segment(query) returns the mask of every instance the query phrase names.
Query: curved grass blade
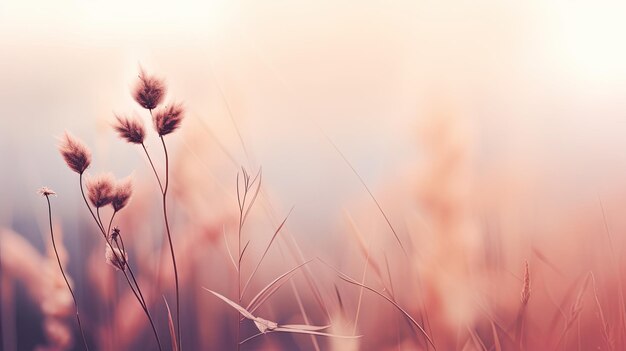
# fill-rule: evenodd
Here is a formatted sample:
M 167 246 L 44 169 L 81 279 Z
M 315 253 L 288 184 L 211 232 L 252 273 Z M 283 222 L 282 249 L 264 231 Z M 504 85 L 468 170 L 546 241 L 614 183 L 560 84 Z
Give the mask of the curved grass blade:
M 430 336 L 428 335 L 424 329 L 410 314 L 395 302 L 384 294 L 364 284 L 362 284 L 338 270 L 329 264 L 320 259 L 319 260 L 323 263 L 332 269 L 338 274 L 339 278 L 349 283 L 366 289 L 374 293 L 383 298 L 393 305 L 397 309 L 416 327 L 417 327 L 427 340 L 432 347 L 436 349 L 436 347 Z
M 164 295 L 163 298 L 167 309 L 168 319 L 168 323 L 170 335 L 170 337 L 172 345 L 172 350 L 176 351 L 180 350 L 178 348 L 177 341 L 174 324 L 169 305 Z
M 280 232 L 292 212 L 294 208 L 293 206 L 291 209 L 274 233 L 263 254 L 262 255 L 253 271 L 250 275 L 243 287 L 241 294 L 243 297 L 252 279 L 257 272 L 263 260 L 267 254 L 271 246 Z
M 209 289 L 205 288 L 203 288 L 213 294 L 240 312 L 244 317 L 249 319 L 254 320 L 255 318 L 250 312 L 241 306 L 220 294 Z
M 286 277 L 287 278 L 291 277 L 298 269 L 311 262 L 313 260 L 309 260 L 299 265 L 284 273 L 272 281 L 255 296 L 248 305 L 247 309 L 253 312 L 268 298 L 283 284 L 287 281 Z M 271 288 L 277 284 L 279 285 L 274 289 Z

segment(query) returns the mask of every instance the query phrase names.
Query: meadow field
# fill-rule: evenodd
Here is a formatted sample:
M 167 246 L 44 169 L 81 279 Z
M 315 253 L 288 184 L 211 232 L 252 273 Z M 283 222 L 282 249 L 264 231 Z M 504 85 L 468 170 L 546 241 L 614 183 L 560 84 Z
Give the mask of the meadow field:
M 626 242 L 626 91 L 626 4 L 612 1 L 492 1 L 225 1 L 77 1 L 2 0 L 0 8 L 0 351 L 127 350 L 330 350 L 334 351 L 449 350 L 626 350 L 625 246 Z

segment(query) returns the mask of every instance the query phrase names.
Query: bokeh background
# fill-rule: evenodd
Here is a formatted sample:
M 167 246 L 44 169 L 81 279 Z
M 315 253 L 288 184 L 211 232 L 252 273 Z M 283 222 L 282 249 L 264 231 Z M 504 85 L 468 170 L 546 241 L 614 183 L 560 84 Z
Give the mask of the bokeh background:
M 306 259 L 323 258 L 349 275 L 383 291 L 373 261 L 396 286 L 397 301 L 424 322 L 441 350 L 464 349 L 496 348 L 492 324 L 505 350 L 544 344 L 618 350 L 625 337 L 621 287 L 626 178 L 626 48 L 624 44 L 626 4 L 618 1 L 437 1 L 145 1 L 0 1 L 0 214 L 2 265 L 2 350 L 80 349 L 80 343 L 62 343 L 51 336 L 39 275 L 55 275 L 54 263 L 46 274 L 15 260 L 47 261 L 46 203 L 35 192 L 42 184 L 60 194 L 53 201 L 54 217 L 67 249 L 67 266 L 84 302 L 95 349 L 128 349 L 151 340 L 140 310 L 127 298 L 122 281 L 104 262 L 102 245 L 82 204 L 75 174 L 68 170 L 55 147 L 66 129 L 86 142 L 95 156 L 89 172 L 112 171 L 118 178 L 133 174 L 136 196 L 119 224 L 126 227 L 146 282 L 163 279 L 153 304 L 163 336 L 168 332 L 160 294 L 171 296 L 167 267 L 161 279 L 150 275 L 158 267 L 162 230 L 156 184 L 140 149 L 120 141 L 110 127 L 115 113 L 149 117 L 129 95 L 140 68 L 167 80 L 169 100 L 183 101 L 187 111 L 182 129 L 168 139 L 173 152 L 175 234 L 181 256 L 185 256 L 185 336 L 187 349 L 227 349 L 233 346 L 235 314 L 201 287 L 232 293 L 233 270 L 224 246 L 223 229 L 233 245 L 237 228 L 236 175 L 242 165 L 252 172 L 263 168 L 263 192 L 246 233 L 251 240 L 250 273 L 274 230 L 292 206 L 286 242 L 276 244 L 261 268 L 256 291 L 299 260 L 289 255 L 295 241 Z M 341 335 L 357 330 L 361 341 L 340 344 L 318 337 L 320 349 L 426 349 L 422 339 L 384 299 L 368 293 L 361 304 L 359 288 L 345 283 L 319 261 L 309 270 L 331 311 L 326 315 L 310 293 L 308 275 L 298 275 L 263 312 L 266 319 L 304 323 L 294 291 L 300 290 L 312 324 L 332 324 Z M 267 335 L 248 344 L 249 349 L 316 349 L 307 336 Z M 534 293 L 525 316 L 525 337 L 514 337 L 525 261 L 529 261 Z M 388 216 L 410 254 L 405 258 L 379 210 L 350 166 L 357 171 Z M 580 290 L 586 302 L 577 327 L 568 328 L 568 313 Z M 113 337 L 112 321 L 128 319 L 130 309 L 138 322 L 114 327 L 128 331 Z M 58 323 L 76 337 L 71 311 Z M 158 140 L 153 132 L 148 147 L 162 163 Z M 355 310 L 361 321 L 354 327 Z

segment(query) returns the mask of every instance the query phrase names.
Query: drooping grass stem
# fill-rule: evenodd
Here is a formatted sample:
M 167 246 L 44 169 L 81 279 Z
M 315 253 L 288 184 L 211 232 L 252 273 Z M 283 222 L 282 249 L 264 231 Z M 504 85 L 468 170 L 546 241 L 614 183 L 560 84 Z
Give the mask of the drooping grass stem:
M 141 143 L 141 145 L 153 171 L 157 180 L 161 193 L 164 193 L 164 189 L 162 183 L 151 158 L 144 143 Z
M 167 194 L 169 187 L 169 157 L 165 141 L 162 135 L 160 137 L 165 157 L 165 185 L 162 189 L 162 197 L 163 213 L 165 224 L 166 232 L 168 240 L 175 278 L 176 300 L 176 322 L 178 345 L 180 350 L 182 350 L 182 341 L 180 325 L 180 298 L 179 279 L 177 265 L 168 217 L 167 206 Z
M 60 271 L 71 295 L 75 306 L 76 312 L 76 316 L 78 325 L 82 338 L 84 345 L 86 350 L 90 350 L 89 349 L 81 322 L 77 300 L 73 290 L 68 280 L 63 268 L 56 245 L 52 221 L 52 215 L 50 199 L 48 194 L 43 194 L 46 198 L 48 207 L 48 212 L 50 231 L 51 239 L 56 258 L 59 266 Z
M 108 234 L 104 229 L 99 210 L 99 208 L 96 209 L 96 213 L 93 211 L 85 195 L 83 187 L 83 173 L 80 173 L 79 184 L 82 196 L 86 206 L 104 238 L 107 245 L 112 250 L 115 257 L 119 262 L 124 262 L 125 267 L 128 267 L 130 273 L 132 269 L 129 263 L 124 256 L 125 255 L 125 251 L 116 252 Z M 147 305 L 139 286 L 133 274 L 131 272 L 134 286 L 125 269 L 122 270 L 122 271 L 132 292 L 141 306 L 152 327 L 159 350 L 163 350 L 152 318 L 147 308 Z M 116 213 L 114 212 L 110 221 L 111 224 Z

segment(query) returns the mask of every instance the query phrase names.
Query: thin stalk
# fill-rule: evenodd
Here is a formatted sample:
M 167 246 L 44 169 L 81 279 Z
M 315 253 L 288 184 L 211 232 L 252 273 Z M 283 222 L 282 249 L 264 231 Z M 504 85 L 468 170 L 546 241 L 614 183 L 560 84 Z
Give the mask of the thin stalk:
M 356 335 L 358 324 L 360 313 L 364 292 L 364 288 L 362 285 L 360 288 L 357 306 L 352 333 L 352 335 Z M 369 265 L 371 248 L 367 250 L 367 254 L 362 276 L 361 283 L 363 286 L 366 282 L 367 269 Z
M 250 176 L 242 166 L 243 184 L 243 195 L 240 189 L 239 172 L 237 173 L 236 184 L 237 196 L 239 211 L 238 242 L 237 279 L 237 302 L 241 305 L 243 293 L 248 284 L 247 282 L 242 292 L 241 275 L 241 263 L 245 252 L 249 242 L 242 249 L 241 244 L 242 230 L 248 214 L 256 199 L 260 187 L 261 171 L 251 180 Z M 237 318 L 237 350 L 240 350 L 241 319 L 242 315 L 238 311 Z M 252 197 L 247 207 L 248 194 L 253 187 L 258 180 L 257 190 Z M 253 272 L 250 279 L 254 274 Z
M 100 214 L 100 208 L 96 208 L 96 213 L 99 226 L 101 227 L 104 232 L 104 228 L 102 220 Z M 106 236 L 104 237 L 108 237 L 108 231 L 103 233 Z
M 158 183 L 161 195 L 163 194 L 164 190 L 161 180 L 160 176 L 159 176 L 155 166 L 149 153 L 144 143 L 142 141 L 141 145 L 146 156 L 148 160 L 154 175 Z M 156 274 L 157 278 L 157 283 L 153 287 L 153 295 L 156 295 L 156 289 L 158 288 L 160 277 L 161 255 L 159 255 L 157 262 Z M 150 110 L 150 116 L 152 117 L 152 110 Z M 122 242 L 122 247 L 124 247 L 123 240 Z M 161 247 L 162 249 L 162 244 Z
M 55 254 L 61 273 L 71 295 L 75 306 L 77 322 L 80 330 L 84 345 L 86 350 L 89 350 L 79 314 L 79 310 L 77 301 L 76 297 L 64 271 L 63 266 L 60 259 L 56 245 L 54 237 L 52 221 L 52 217 L 51 206 L 50 202 L 49 195 L 45 195 L 47 202 L 48 208 L 49 222 L 51 238 L 52 243 Z
M 180 323 L 180 298 L 179 281 L 178 272 L 174 250 L 167 213 L 167 193 L 169 185 L 169 159 L 166 145 L 163 136 L 160 136 L 165 156 L 166 171 L 165 176 L 165 185 L 163 189 L 162 196 L 163 212 L 167 236 L 171 255 L 175 278 L 176 296 L 176 313 L 177 335 L 179 348 L 182 350 Z
M 142 293 L 138 283 L 133 272 L 132 267 L 127 263 L 129 262 L 125 262 L 130 274 L 138 293 L 140 298 L 143 303 L 143 305 L 147 307 L 147 303 Z M 120 246 L 117 240 L 115 240 L 116 246 L 125 253 L 124 245 L 123 240 L 121 234 L 117 237 L 121 240 L 119 240 L 122 245 Z
M 610 251 L 610 260 L 613 265 L 616 272 L 618 287 L 618 294 L 619 316 L 622 328 L 623 328 L 623 335 L 626 334 L 626 304 L 623 291 L 623 281 L 622 283 L 620 264 L 618 256 L 615 253 L 611 232 L 608 223 L 606 212 L 602 200 L 598 195 L 598 200 L 600 205 L 605 232 L 607 237 Z
M 115 216 L 117 212 L 118 211 L 114 211 L 111 217 L 109 222 L 107 231 L 107 235 L 110 235 L 111 231 L 112 224 Z
M 123 260 L 124 258 L 125 267 L 127 267 L 131 275 L 132 280 L 134 283 L 137 290 L 136 297 L 142 301 L 141 305 L 150 323 L 152 330 L 157 341 L 158 347 L 160 351 L 162 351 L 161 343 L 153 320 L 147 308 L 147 304 L 130 266 L 124 256 L 122 255 Z M 121 248 L 117 240 L 114 241 L 118 249 L 123 251 L 121 252 L 125 252 L 123 249 L 124 245 L 120 235 L 119 234 L 120 241 L 122 244 Z M 123 271 L 129 285 L 131 285 L 128 275 Z
M 106 243 L 111 249 L 116 257 L 121 262 L 125 262 L 126 267 L 131 271 L 130 263 L 120 253 L 120 257 L 115 251 L 109 237 L 105 231 L 101 220 L 99 208 L 96 208 L 96 214 L 92 209 L 85 195 L 83 187 L 83 175 L 81 172 L 79 179 L 79 184 L 82 196 L 85 204 L 97 225 Z M 123 273 L 131 290 L 140 304 L 153 328 L 159 349 L 162 350 L 161 344 L 152 319 L 149 313 L 143 297 L 136 291 L 125 270 L 122 270 Z M 133 276 L 137 290 L 140 290 L 139 286 Z M 111 224 L 113 219 L 112 217 L 110 222 Z M 111 217 L 115 216 L 115 214 Z
M 104 235 L 104 229 L 100 224 L 89 204 L 85 195 L 83 187 L 83 173 L 81 173 L 79 179 L 79 184 L 81 192 L 81 194 L 86 205 L 90 213 L 94 220 L 97 224 L 99 228 L 103 233 Z
M 237 196 L 239 204 L 239 215 L 238 238 L 238 249 L 237 272 L 237 284 L 238 292 L 237 296 L 239 305 L 241 305 L 242 296 L 241 295 L 241 262 L 242 258 L 241 243 L 241 235 L 243 226 L 244 210 L 245 203 L 247 192 L 247 188 L 245 189 L 243 197 L 243 202 L 240 196 L 239 185 L 239 173 L 237 173 Z M 241 346 L 240 342 L 241 334 L 241 319 L 242 315 L 239 311 L 237 314 L 237 332 L 236 336 L 237 346 L 237 350 L 239 351 Z
M 146 155 L 152 169 L 159 185 L 162 194 L 163 192 L 164 194 L 164 189 L 161 182 L 160 178 L 157 171 L 144 143 L 141 143 L 141 145 Z

